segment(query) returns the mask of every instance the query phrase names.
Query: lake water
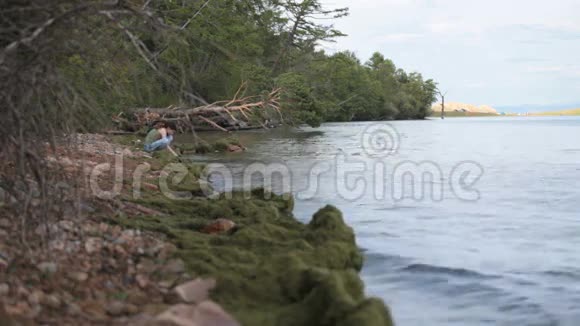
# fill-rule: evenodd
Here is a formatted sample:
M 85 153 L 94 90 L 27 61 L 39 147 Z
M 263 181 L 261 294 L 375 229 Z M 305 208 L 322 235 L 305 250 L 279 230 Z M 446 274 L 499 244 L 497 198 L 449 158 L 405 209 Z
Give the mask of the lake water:
M 369 294 L 383 299 L 390 307 L 397 324 L 404 326 L 435 325 L 580 325 L 580 118 L 457 118 L 377 123 L 331 123 L 315 129 L 260 131 L 244 133 L 240 137 L 249 150 L 242 154 L 204 156 L 202 160 L 223 163 L 231 169 L 237 188 L 243 183 L 242 175 L 245 168 L 255 162 L 263 162 L 281 171 L 287 166 L 292 190 L 298 198 L 294 215 L 306 222 L 318 208 L 330 203 L 341 209 L 347 222 L 355 229 L 359 246 L 365 251 L 366 259 L 362 276 Z M 282 191 L 284 183 L 274 177 L 274 190 Z M 219 186 L 227 186 L 219 176 L 214 181 Z M 385 142 L 372 137 L 383 132 Z M 247 180 L 256 182 L 259 176 Z

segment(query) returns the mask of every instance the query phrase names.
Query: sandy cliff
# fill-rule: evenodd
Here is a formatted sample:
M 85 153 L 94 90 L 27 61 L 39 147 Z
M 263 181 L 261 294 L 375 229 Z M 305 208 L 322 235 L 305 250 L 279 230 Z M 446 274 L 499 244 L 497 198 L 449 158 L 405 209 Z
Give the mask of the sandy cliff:
M 455 102 L 445 102 L 445 112 L 465 112 L 478 113 L 499 114 L 493 107 L 486 105 L 482 105 L 478 106 L 470 104 L 461 103 Z M 441 112 L 441 103 L 437 103 L 432 106 L 432 110 L 436 112 Z

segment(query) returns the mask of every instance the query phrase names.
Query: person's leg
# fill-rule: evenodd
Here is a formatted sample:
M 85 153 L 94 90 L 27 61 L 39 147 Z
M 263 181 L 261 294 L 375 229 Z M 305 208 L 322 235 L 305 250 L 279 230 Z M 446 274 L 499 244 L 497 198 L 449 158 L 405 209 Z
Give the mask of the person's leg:
M 173 140 L 173 136 L 171 135 L 167 135 L 165 138 L 158 140 L 159 144 L 156 150 L 161 150 L 167 148 Z
M 170 135 L 165 138 L 160 139 L 150 144 L 145 145 L 144 147 L 145 151 L 150 152 L 156 151 L 164 149 L 170 144 L 173 139 L 174 138 Z

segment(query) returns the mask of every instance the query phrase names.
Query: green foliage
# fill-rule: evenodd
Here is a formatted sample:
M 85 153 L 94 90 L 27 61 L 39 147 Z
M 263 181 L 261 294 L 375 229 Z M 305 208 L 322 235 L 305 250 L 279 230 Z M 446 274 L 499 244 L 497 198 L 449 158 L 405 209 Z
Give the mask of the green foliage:
M 306 123 L 314 127 L 325 121 L 408 119 L 422 119 L 429 115 L 430 106 L 435 99 L 436 84 L 417 73 L 408 73 L 397 67 L 380 53 L 376 53 L 364 64 L 351 52 L 346 51 L 329 55 L 316 49 L 319 41 L 332 41 L 343 34 L 321 18 L 339 18 L 348 14 L 347 8 L 327 9 L 320 0 L 262 0 L 240 1 L 211 1 L 201 9 L 203 2 L 157 1 L 149 3 L 154 11 L 166 24 L 176 27 L 159 32 L 141 28 L 138 36 L 154 59 L 158 71 L 153 71 L 121 31 L 109 32 L 107 43 L 89 52 L 83 52 L 81 40 L 72 40 L 80 51 L 67 53 L 62 59 L 61 68 L 78 88 L 90 92 L 96 101 L 95 106 L 104 108 L 109 115 L 130 107 L 167 106 L 174 104 L 194 105 L 232 98 L 242 83 L 246 83 L 245 93 L 238 96 L 259 95 L 278 87 L 283 87 L 283 96 L 281 104 L 288 121 L 294 124 Z M 136 20 L 127 20 L 122 23 L 130 27 L 140 27 Z M 114 51 L 117 47 L 124 51 Z
M 304 58 L 304 54 L 312 51 L 317 42 L 322 41 L 332 41 L 337 37 L 346 35 L 337 30 L 331 25 L 321 24 L 320 21 L 326 19 L 336 19 L 348 15 L 348 8 L 326 9 L 319 0 L 286 0 L 280 2 L 287 17 L 285 27 L 282 34 L 285 39 L 274 64 L 273 71 L 278 72 L 286 68 L 296 65 L 299 60 Z
M 283 89 L 282 100 L 285 106 L 289 108 L 288 113 L 292 118 L 295 123 L 305 123 L 314 126 L 319 126 L 323 118 L 323 113 L 321 108 L 317 103 L 308 84 L 308 80 L 301 74 L 291 72 L 280 75 L 277 79 L 277 86 Z
M 431 80 L 424 81 L 420 73 L 407 73 L 401 69 L 397 69 L 393 62 L 387 59 L 380 53 L 375 53 L 366 64 L 362 65 L 357 57 L 352 52 L 344 51 L 329 56 L 322 52 L 315 52 L 305 67 L 294 72 L 281 75 L 278 79 L 278 85 L 285 88 L 289 95 L 285 99 L 285 103 L 294 111 L 303 116 L 298 121 L 309 123 L 304 117 L 316 117 L 318 121 L 357 121 L 403 119 L 423 119 L 430 114 L 431 104 L 435 101 L 436 83 Z

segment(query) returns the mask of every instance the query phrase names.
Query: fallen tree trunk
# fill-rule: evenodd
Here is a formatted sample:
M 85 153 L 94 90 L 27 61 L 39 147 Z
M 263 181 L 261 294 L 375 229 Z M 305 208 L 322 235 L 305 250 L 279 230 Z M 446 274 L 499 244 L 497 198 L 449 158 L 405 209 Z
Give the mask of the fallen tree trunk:
M 157 121 L 169 121 L 175 123 L 179 132 L 186 132 L 190 130 L 200 130 L 209 129 L 225 131 L 264 128 L 270 128 L 284 121 L 279 103 L 280 95 L 280 89 L 276 89 L 265 96 L 254 96 L 237 98 L 244 86 L 242 85 L 232 100 L 222 101 L 199 107 L 176 107 L 172 106 L 165 108 L 134 108 L 128 114 L 122 113 L 113 118 L 120 130 L 134 132 L 148 128 Z

